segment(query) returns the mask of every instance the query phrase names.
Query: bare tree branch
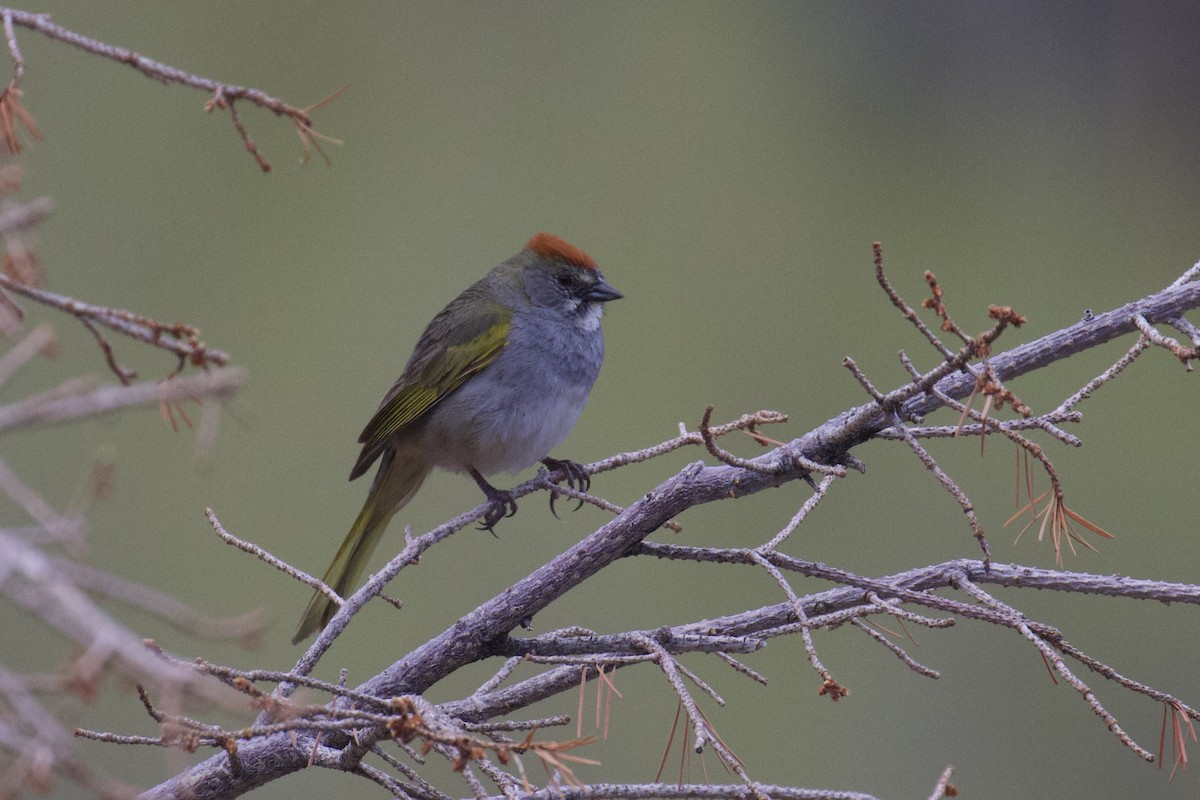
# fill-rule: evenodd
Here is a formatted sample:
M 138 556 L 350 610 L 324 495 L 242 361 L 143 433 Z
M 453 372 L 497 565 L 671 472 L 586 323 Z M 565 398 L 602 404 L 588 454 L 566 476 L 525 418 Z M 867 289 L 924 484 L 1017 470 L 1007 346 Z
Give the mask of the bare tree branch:
M 1062 428 L 1081 420 L 1076 407 L 1143 355 L 1166 351 L 1190 371 L 1200 352 L 1200 329 L 1182 315 L 1200 305 L 1200 263 L 1157 294 L 1102 314 L 1085 311 L 1080 322 L 1006 352 L 992 352 L 997 340 L 1025 319 L 1012 308 L 992 306 L 990 328 L 972 335 L 953 316 L 946 288 L 927 272 L 929 295 L 920 305 L 907 302 L 887 278 L 876 246 L 876 279 L 888 299 L 931 349 L 934 365 L 922 371 L 905 352 L 898 356 L 908 382 L 887 392 L 849 357 L 845 363 L 869 399 L 788 443 L 772 442 L 758 428 L 787 418 L 768 410 L 715 426 L 709 405 L 695 430 L 650 447 L 585 466 L 586 476 L 648 460 L 685 447 L 701 447 L 719 463 L 693 462 L 625 507 L 588 493 L 585 480 L 557 487 L 547 472 L 513 490 L 514 498 L 542 490 L 590 502 L 613 515 L 607 524 L 357 687 L 310 677 L 321 656 L 356 614 L 419 556 L 483 515 L 482 505 L 418 537 L 406 530 L 404 550 L 351 596 L 292 670 L 241 669 L 174 657 L 123 626 L 95 602 L 94 594 L 152 611 L 199 636 L 226 632 L 248 641 L 258 634 L 257 619 L 216 620 L 138 584 L 42 549 L 48 543 L 78 546 L 86 534 L 85 508 L 55 509 L 0 460 L 0 489 L 34 524 L 0 531 L 0 593 L 81 646 L 65 675 L 18 675 L 0 664 L 0 747 L 19 755 L 0 779 L 0 791 L 46 788 L 53 774 L 65 775 L 98 797 L 127 797 L 127 788 L 93 771 L 78 757 L 67 731 L 37 695 L 45 690 L 94 695 L 100 673 L 110 668 L 139 680 L 138 697 L 158 736 L 77 730 L 74 735 L 117 745 L 215 749 L 218 753 L 146 793 L 145 797 L 228 798 L 310 766 L 350 773 L 407 800 L 448 800 L 451 796 L 422 774 L 428 761 L 440 758 L 461 778 L 461 790 L 478 800 L 630 798 L 762 798 L 868 800 L 864 793 L 762 785 L 704 715 L 696 691 L 725 704 L 701 671 L 680 663 L 682 653 L 716 656 L 698 660 L 764 684 L 768 679 L 734 657 L 768 647 L 778 636 L 801 636 L 820 694 L 835 701 L 848 692 L 820 654 L 818 631 L 866 636 L 923 677 L 938 678 L 938 670 L 911 657 L 904 638 L 886 630 L 892 620 L 937 631 L 967 621 L 986 623 L 1036 651 L 1126 748 L 1146 762 L 1165 759 L 1132 737 L 1107 704 L 1103 689 L 1123 690 L 1162 706 L 1164 737 L 1169 723 L 1175 766 L 1185 765 L 1196 707 L 1119 671 L 1067 641 L 1051 620 L 1029 618 L 1014 601 L 1031 589 L 1200 605 L 1200 586 L 993 563 L 969 493 L 920 441 L 931 437 L 1002 436 L 1024 457 L 1028 502 L 1016 516 L 1050 537 L 1061 565 L 1064 547 L 1093 547 L 1087 536 L 1111 536 L 1068 506 L 1057 469 L 1032 432 L 1040 430 L 1062 445 L 1079 446 L 1080 439 Z M 212 441 L 220 407 L 244 378 L 223 352 L 206 347 L 193 328 L 81 302 L 40 288 L 40 264 L 21 236 L 50 212 L 49 200 L 0 206 L 0 230 L 7 251 L 0 283 L 0 329 L 21 337 L 21 296 L 71 314 L 94 336 L 106 363 L 125 388 L 76 377 L 45 393 L 0 407 L 0 431 L 60 422 L 156 401 L 168 423 L 189 422 L 181 401 L 208 397 L 197 443 Z M 874 439 L 904 442 L 954 500 L 982 548 L 982 560 L 957 559 L 873 577 L 788 555 L 778 549 L 828 496 L 849 488 L 847 470 L 862 468 L 853 448 Z M 574 772 L 590 739 L 546 739 L 537 728 L 566 726 L 566 716 L 503 719 L 555 694 L 580 691 L 580 718 L 588 683 L 595 685 L 597 719 L 616 693 L 617 671 L 655 666 L 679 704 L 683 747 L 714 750 L 738 781 L 732 784 L 584 784 Z M 538 636 L 514 635 L 530 617 L 619 559 L 641 556 L 765 571 L 779 588 L 779 602 L 680 625 L 601 633 L 573 626 Z M 313 131 L 310 114 L 345 91 L 304 109 L 249 87 L 219 83 L 57 26 L 46 16 L 0 6 L 14 76 L 0 93 L 0 136 L 11 153 L 41 133 L 24 103 L 21 83 L 27 67 L 17 29 L 31 30 L 159 80 L 205 91 L 207 111 L 227 110 L 238 138 L 263 172 L 272 169 L 243 122 L 237 103 L 250 103 L 292 120 L 307 157 L 331 139 Z M 753 548 L 706 548 L 646 541 L 660 527 L 679 530 L 672 518 L 701 504 L 750 495 L 795 481 L 806 481 L 815 492 Z M 1130 333 L 1138 336 L 1122 357 L 1047 413 L 1035 414 L 1011 388 L 1015 378 Z M 106 328 L 171 352 L 178 363 L 166 381 L 137 383 L 104 334 Z M 435 706 L 423 695 L 465 665 L 503 658 L 492 677 L 468 695 Z M 49 329 L 37 327 L 0 358 L 0 384 L 55 344 Z M 185 699 L 259 713 L 247 726 L 230 729 L 182 713 Z M 226 541 L 304 583 L 321 582 L 224 528 L 210 510 L 211 527 Z M 771 448 L 758 458 L 741 458 L 719 441 L 739 431 Z M 950 765 L 937 776 L 930 798 L 957 796 Z M 958 425 L 925 425 L 924 417 L 942 407 L 958 413 Z M 301 705 L 292 694 L 300 686 L 328 697 L 323 705 Z M 809 576 L 838 586 L 806 594 L 794 582 Z M 7 167 L 0 176 L 0 195 L 17 181 Z M 1035 469 L 1051 488 L 1034 497 Z M 206 370 L 199 375 L 179 375 L 188 364 Z M 932 312 L 938 323 L 927 324 L 919 308 Z M 1021 418 L 999 419 L 1006 405 Z M 543 771 L 528 773 L 523 758 Z M 992 587 L 1010 590 L 1001 601 Z
M 336 98 L 344 89 L 308 108 L 299 108 L 254 88 L 223 83 L 167 65 L 130 50 L 95 40 L 53 23 L 48 14 L 39 14 L 0 6 L 8 48 L 14 64 L 14 78 L 0 96 L 0 126 L 11 152 L 19 152 L 20 148 L 12 119 L 19 119 L 36 139 L 41 137 L 31 117 L 20 102 L 21 90 L 18 86 L 27 66 L 19 49 L 14 25 L 29 29 L 97 56 L 130 66 L 146 76 L 167 84 L 178 84 L 206 92 L 211 96 L 205 107 L 210 112 L 215 109 L 228 110 L 239 137 L 262 171 L 269 173 L 271 166 L 250 137 L 236 112 L 235 103 L 243 100 L 292 121 L 304 147 L 306 161 L 310 150 L 314 149 L 328 161 L 320 142 L 341 144 L 338 140 L 322 135 L 313 129 L 310 113 Z
M 94 380 L 71 380 L 53 390 L 0 407 L 0 430 L 68 421 L 135 405 L 157 404 L 209 395 L 228 399 L 244 378 L 244 371 L 237 366 L 205 373 L 174 378 L 164 382 L 144 382 L 127 387 L 115 386 L 97 386 Z
M 936 678 L 937 670 L 913 660 L 902 644 L 863 621 L 886 616 L 937 630 L 965 618 L 1015 632 L 1073 686 L 1117 738 L 1144 761 L 1159 758 L 1127 734 L 1096 688 L 1084 682 L 1068 662 L 1075 661 L 1111 686 L 1137 693 L 1169 710 L 1179 731 L 1199 715 L 1192 705 L 1121 674 L 1067 642 L 1054 624 L 1027 617 L 1015 604 L 1000 601 L 983 587 L 992 586 L 1200 604 L 1200 586 L 994 563 L 960 559 L 874 578 L 780 553 L 776 548 L 824 496 L 846 487 L 842 465 L 858 465 L 849 450 L 871 438 L 900 439 L 911 445 L 925 435 L 1004 435 L 1035 457 L 1059 494 L 1039 510 L 1040 498 L 1031 498 L 1026 510 L 1061 531 L 1067 542 L 1086 543 L 1072 525 L 1108 535 L 1066 507 L 1053 465 L 1038 446 L 1017 431 L 1041 428 L 1066 445 L 1079 441 L 1057 427 L 1080 420 L 1072 406 L 1117 376 L 1130 353 L 1049 414 L 1034 415 L 1006 385 L 1016 377 L 1133 331 L 1141 324 L 1181 319 L 1181 314 L 1200 305 L 1200 282 L 1183 280 L 1158 293 L 1004 352 L 991 352 L 996 337 L 1021 318 L 1011 309 L 993 308 L 994 327 L 977 336 L 966 334 L 948 313 L 943 287 L 928 275 L 933 297 L 925 302 L 963 344 L 950 348 L 928 327 L 923 330 L 941 361 L 924 373 L 904 359 L 913 380 L 888 393 L 871 387 L 871 403 L 850 409 L 809 432 L 754 459 L 732 458 L 715 440 L 738 426 L 710 426 L 707 411 L 698 432 L 583 467 L 587 475 L 701 444 L 722 463 L 693 462 L 624 508 L 613 506 L 614 519 L 353 690 L 357 701 L 337 690 L 328 706 L 295 708 L 287 698 L 354 614 L 421 553 L 477 519 L 486 508 L 477 508 L 420 537 L 407 536 L 405 549 L 349 598 L 293 670 L 270 678 L 280 686 L 238 747 L 237 767 L 227 754 L 215 756 L 144 794 L 144 798 L 232 797 L 311 764 L 357 772 L 376 747 L 410 724 L 393 714 L 394 698 L 417 698 L 464 665 L 495 656 L 507 659 L 495 678 L 468 697 L 436 707 L 439 724 L 460 731 L 453 747 L 440 738 L 424 739 L 426 747 L 452 761 L 474 796 L 487 795 L 467 764 L 476 764 L 503 795 L 510 779 L 492 772 L 490 759 L 467 729 L 609 675 L 613 671 L 653 663 L 662 669 L 688 717 L 688 741 L 715 749 L 743 782 L 737 786 L 688 787 L 690 797 L 863 796 L 757 785 L 692 702 L 690 686 L 711 694 L 706 681 L 675 661 L 680 652 L 713 652 L 733 667 L 732 653 L 752 652 L 778 636 L 803 635 L 823 694 L 835 700 L 846 691 L 820 659 L 811 631 L 839 629 L 866 634 L 920 674 Z M 780 586 L 783 602 L 678 626 L 612 634 L 570 629 L 534 637 L 513 638 L 522 623 L 618 559 L 640 555 L 765 568 Z M 645 537 L 687 509 L 803 479 L 815 471 L 826 473 L 815 495 L 784 526 L 755 548 L 701 548 L 644 541 Z M 558 771 L 543 792 L 582 797 L 662 797 L 660 785 L 622 787 L 576 785 L 569 772 Z M 949 432 L 923 426 L 923 416 L 948 403 L 974 422 Z M 817 577 L 842 587 L 805 595 L 792 589 L 789 575 Z M 971 508 L 962 487 L 926 453 L 961 506 Z M 400 769 L 402 791 L 416 798 L 427 794 L 427 788 Z M 515 496 L 548 488 L 544 475 L 515 488 Z M 950 796 L 950 767 L 938 779 L 932 797 Z M 1001 421 L 991 415 L 1007 404 L 1029 418 Z M 908 318 L 911 307 L 892 290 L 888 295 Z M 561 757 L 543 749 L 539 756 L 548 765 Z M 372 709 L 384 716 L 374 722 L 362 715 Z M 519 669 L 543 669 L 518 680 Z M 225 734 L 207 734 L 216 746 Z

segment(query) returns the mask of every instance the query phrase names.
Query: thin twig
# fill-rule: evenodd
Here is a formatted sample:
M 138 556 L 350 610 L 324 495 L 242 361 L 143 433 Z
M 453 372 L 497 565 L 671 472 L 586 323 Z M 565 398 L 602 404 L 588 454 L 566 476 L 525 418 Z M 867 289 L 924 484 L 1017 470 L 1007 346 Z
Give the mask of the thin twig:
M 897 432 L 914 453 L 934 476 L 946 491 L 950 493 L 959 504 L 967 518 L 970 527 L 983 552 L 985 565 L 990 563 L 990 549 L 983 529 L 975 513 L 973 505 L 965 493 L 949 475 L 941 468 L 924 447 L 909 433 L 897 414 L 892 413 L 893 430 Z
M 229 398 L 244 379 L 245 371 L 238 367 L 229 367 L 219 370 L 179 377 L 167 382 L 142 382 L 128 387 L 118 386 L 94 386 L 92 381 L 70 381 L 54 390 L 29 397 L 11 404 L 0 406 L 0 431 L 66 421 L 93 416 L 136 405 L 153 404 L 197 397 Z
M 29 298 L 35 301 L 64 311 L 79 319 L 102 325 L 122 334 L 176 354 L 195 366 L 206 367 L 211 365 L 224 366 L 230 361 L 227 353 L 206 347 L 199 339 L 199 330 L 180 323 L 167 325 L 129 311 L 90 304 L 16 281 L 4 275 L 0 275 L 0 287 Z
M 1061 676 L 1076 689 L 1092 709 L 1104 722 L 1107 728 L 1127 747 L 1148 762 L 1155 762 L 1155 756 L 1136 742 L 1124 730 L 1117 720 L 1099 701 L 1090 687 L 1071 671 L 1058 653 L 1045 638 L 1034 631 L 1021 613 L 975 585 L 964 573 L 956 582 L 956 586 L 979 601 L 1008 615 L 1014 620 L 1014 628 L 1033 644 Z
M 156 61 L 133 51 L 101 42 L 52 23 L 48 15 L 5 8 L 3 12 L 9 48 L 17 64 L 18 78 L 23 70 L 23 66 L 12 28 L 14 24 L 36 31 L 54 40 L 60 41 L 95 55 L 128 65 L 145 75 L 166 84 L 178 84 L 201 90 L 211 98 L 206 104 L 206 110 L 229 109 L 232 115 L 234 101 L 243 100 L 270 111 L 277 115 L 291 119 L 307 146 L 315 139 L 333 142 L 337 141 L 321 135 L 313 129 L 309 112 L 324 105 L 325 100 L 306 109 L 296 107 L 254 88 L 218 82 Z M 256 148 L 238 119 L 234 116 L 234 125 L 247 148 L 262 171 L 270 171 L 270 165 Z
M 319 591 L 340 607 L 344 601 L 336 592 L 322 581 L 293 566 L 268 552 L 256 544 L 240 539 L 227 531 L 220 522 L 211 508 L 205 508 L 205 515 L 210 525 L 219 538 L 231 545 L 258 558 L 278 570 L 303 583 Z
M 1149 342 L 1168 350 L 1184 364 L 1186 371 L 1190 372 L 1194 369 L 1191 362 L 1200 356 L 1200 346 L 1186 348 L 1173 338 L 1164 335 L 1151 325 L 1144 315 L 1136 313 L 1133 317 L 1134 323 Z

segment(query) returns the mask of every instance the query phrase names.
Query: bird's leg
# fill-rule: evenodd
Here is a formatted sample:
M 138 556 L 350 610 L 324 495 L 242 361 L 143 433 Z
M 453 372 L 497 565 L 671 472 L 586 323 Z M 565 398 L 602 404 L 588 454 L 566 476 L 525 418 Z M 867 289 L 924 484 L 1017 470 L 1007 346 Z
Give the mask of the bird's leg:
M 495 536 L 494 526 L 503 518 L 512 516 L 516 513 L 517 505 L 510 491 L 497 489 L 493 486 L 473 467 L 468 466 L 467 471 L 487 497 L 490 507 L 481 520 L 479 530 L 486 530 Z
M 582 465 L 574 461 L 553 459 L 548 457 L 541 461 L 550 472 L 559 471 L 563 472 L 565 484 L 573 490 L 580 492 L 587 492 L 590 487 L 590 477 Z M 550 498 L 550 508 L 555 517 L 558 518 L 555 508 L 555 504 L 558 494 L 551 489 Z M 580 500 L 575 510 L 579 509 L 584 503 Z

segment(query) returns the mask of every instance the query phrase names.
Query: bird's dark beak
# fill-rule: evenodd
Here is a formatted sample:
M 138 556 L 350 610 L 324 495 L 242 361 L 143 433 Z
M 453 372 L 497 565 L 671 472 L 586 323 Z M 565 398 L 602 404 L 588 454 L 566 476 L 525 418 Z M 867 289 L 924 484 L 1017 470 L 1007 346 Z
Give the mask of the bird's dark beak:
M 625 296 L 609 284 L 601 277 L 596 284 L 589 289 L 585 298 L 587 301 L 596 302 L 605 302 L 622 298 Z

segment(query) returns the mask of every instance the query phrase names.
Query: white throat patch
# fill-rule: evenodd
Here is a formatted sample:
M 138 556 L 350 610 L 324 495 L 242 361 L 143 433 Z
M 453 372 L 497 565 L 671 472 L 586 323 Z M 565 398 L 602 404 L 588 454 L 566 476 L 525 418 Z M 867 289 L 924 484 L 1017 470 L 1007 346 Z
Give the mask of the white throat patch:
M 579 326 L 582 330 L 589 332 L 593 332 L 599 329 L 603 312 L 602 303 L 598 302 L 587 302 L 582 310 Z

